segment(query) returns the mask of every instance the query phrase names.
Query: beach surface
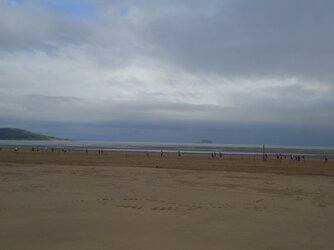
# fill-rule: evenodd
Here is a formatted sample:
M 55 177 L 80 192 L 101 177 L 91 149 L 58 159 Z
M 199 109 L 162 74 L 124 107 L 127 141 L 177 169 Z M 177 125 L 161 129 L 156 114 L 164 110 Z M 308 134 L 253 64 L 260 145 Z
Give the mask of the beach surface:
M 330 159 L 327 163 L 322 159 L 307 159 L 303 161 L 278 160 L 271 158 L 264 162 L 259 158 L 249 156 L 240 158 L 226 157 L 213 159 L 208 155 L 183 155 L 167 154 L 162 157 L 158 154 L 147 155 L 143 153 L 110 152 L 101 154 L 80 152 L 35 152 L 23 151 L 15 152 L 3 150 L 0 153 L 0 249 L 160 249 L 178 249 L 182 250 L 215 249 L 334 249 L 334 162 Z

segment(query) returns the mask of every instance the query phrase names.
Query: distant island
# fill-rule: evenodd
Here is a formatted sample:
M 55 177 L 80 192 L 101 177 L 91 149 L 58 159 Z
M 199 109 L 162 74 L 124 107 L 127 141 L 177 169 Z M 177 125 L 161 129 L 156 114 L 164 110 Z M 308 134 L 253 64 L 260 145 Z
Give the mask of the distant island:
M 214 143 L 213 142 L 213 141 L 206 139 L 204 139 L 199 141 L 196 143 L 210 144 Z
M 58 140 L 64 140 L 66 139 L 54 137 L 41 134 L 21 129 L 13 128 L 0 128 L 0 140 L 41 140 L 45 141 Z

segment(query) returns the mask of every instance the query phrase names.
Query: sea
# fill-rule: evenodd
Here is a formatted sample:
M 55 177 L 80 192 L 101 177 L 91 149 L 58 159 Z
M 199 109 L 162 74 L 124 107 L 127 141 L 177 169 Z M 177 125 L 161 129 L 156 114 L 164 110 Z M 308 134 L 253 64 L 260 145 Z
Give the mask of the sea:
M 257 156 L 263 155 L 263 148 L 266 155 L 273 156 L 278 154 L 287 155 L 298 155 L 312 157 L 326 157 L 334 158 L 334 148 L 330 147 L 312 147 L 290 146 L 260 145 L 248 145 L 226 144 L 187 143 L 161 143 L 139 142 L 125 142 L 103 141 L 85 141 L 77 140 L 55 141 L 32 141 L 0 140 L 0 148 L 5 149 L 21 149 L 38 148 L 42 151 L 54 149 L 55 150 L 61 150 L 63 149 L 75 151 L 83 151 L 87 150 L 92 151 L 99 150 L 121 152 L 152 152 L 177 153 L 179 152 L 183 154 L 205 154 L 220 153 L 224 155 Z

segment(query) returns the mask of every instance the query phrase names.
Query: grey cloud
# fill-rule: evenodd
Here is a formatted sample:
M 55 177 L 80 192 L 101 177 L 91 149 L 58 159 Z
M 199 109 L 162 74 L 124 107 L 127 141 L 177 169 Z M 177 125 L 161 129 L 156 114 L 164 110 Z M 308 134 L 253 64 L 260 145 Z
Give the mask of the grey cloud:
M 237 105 L 229 107 L 224 107 L 216 105 L 196 104 L 190 104 L 175 102 L 150 101 L 150 97 L 145 100 L 135 100 L 126 102 L 114 100 L 97 100 L 74 97 L 34 95 L 26 95 L 2 94 L 0 93 L 1 101 L 0 106 L 0 116 L 5 120 L 15 120 L 25 122 L 31 121 L 42 122 L 96 123 L 129 124 L 141 124 L 145 127 L 156 124 L 160 126 L 164 124 L 191 123 L 195 126 L 202 123 L 225 124 L 231 123 L 244 124 L 255 124 L 257 123 L 287 126 L 288 125 L 295 126 L 302 124 L 312 127 L 323 128 L 327 127 L 329 128 L 334 126 L 334 117 L 327 115 L 331 113 L 334 104 L 332 100 L 319 103 L 314 101 L 310 101 L 306 103 L 299 101 L 292 105 L 290 100 L 286 101 L 264 97 L 255 99 L 243 95 L 235 98 L 241 98 L 242 102 Z
M 37 0 L 23 5 L 7 5 L 0 0 L 0 124 L 36 126 L 46 131 L 47 127 L 55 129 L 59 125 L 66 135 L 75 134 L 75 127 L 80 127 L 76 137 L 85 137 L 85 129 L 89 130 L 92 138 L 104 138 L 97 130 L 111 133 L 110 138 L 135 138 L 139 140 L 162 137 L 173 140 L 184 141 L 207 138 L 227 143 L 249 143 L 261 136 L 276 142 L 291 143 L 290 137 L 306 142 L 298 128 L 307 133 L 319 133 L 324 142 L 333 137 L 334 118 L 332 114 L 333 106 L 333 41 L 334 35 L 330 26 L 334 21 L 331 11 L 334 5 L 331 1 L 298 0 L 294 1 L 242 0 L 207 1 L 201 0 L 173 1 L 157 1 L 137 0 L 121 1 L 89 0 L 95 7 L 95 17 L 82 23 L 67 20 L 63 15 L 50 11 Z M 307 142 L 318 141 L 315 134 Z M 129 12 L 121 14 L 120 8 L 127 8 Z M 285 131 L 290 131 L 285 133 L 284 140 L 279 138 Z
M 333 47 L 334 33 L 331 28 L 334 18 L 331 12 L 334 6 L 333 1 L 306 1 L 302 0 L 294 1 L 267 1 L 259 0 L 251 1 L 241 0 L 218 5 L 212 15 L 204 15 L 206 8 L 210 7 L 211 1 L 201 10 L 195 9 L 204 7 L 195 1 L 191 6 L 196 10 L 190 15 L 181 11 L 170 15 L 165 15 L 152 20 L 148 25 L 145 34 L 149 43 L 153 43 L 156 47 L 156 54 L 190 71 L 208 72 L 213 71 L 220 74 L 235 76 L 254 76 L 258 77 L 269 76 L 289 76 L 293 75 L 326 80 L 334 78 L 329 68 L 333 63 Z
M 17 121 L 10 123 L 10 121 L 6 123 L 1 122 L 0 124 L 6 126 L 18 126 L 22 128 L 62 137 L 73 139 L 100 140 L 125 141 L 140 141 L 163 142 L 196 142 L 204 138 L 212 139 L 215 143 L 236 144 L 252 144 L 263 145 L 261 144 L 300 146 L 333 146 L 333 130 L 328 128 L 317 130 L 309 126 L 300 125 L 296 126 L 285 126 L 270 124 L 253 124 L 241 125 L 237 123 L 218 124 L 208 123 L 175 123 L 147 125 L 148 124 L 139 124 L 131 122 L 115 123 L 64 123 L 60 122 L 56 123 L 40 122 L 19 122 Z
M 8 4 L 8 2 L 0 2 L 0 51 L 4 52 L 26 50 L 43 50 L 48 51 L 57 48 L 62 45 L 67 44 L 82 44 L 90 34 L 89 26 L 83 23 L 69 21 L 64 16 L 57 13 L 51 12 L 42 6 L 30 1 L 23 5 L 15 4 Z
M 3 4 L 0 9 L 0 50 L 5 51 L 19 49 L 47 49 L 55 47 L 63 47 L 69 44 L 91 46 L 97 53 L 89 52 L 85 55 L 100 65 L 111 68 L 132 63 L 137 60 L 146 59 L 154 60 L 178 66 L 193 73 L 214 73 L 228 77 L 284 77 L 295 76 L 323 81 L 328 84 L 334 79 L 331 71 L 334 34 L 331 28 L 334 18 L 331 12 L 334 6 L 333 2 L 328 0 L 320 1 L 305 0 L 287 1 L 242 0 L 234 1 L 204 1 L 200 0 L 188 1 L 92 1 L 96 10 L 96 17 L 84 23 L 70 22 L 63 16 L 49 11 L 37 4 L 10 6 Z M 117 9 L 126 5 L 130 11 L 126 17 L 117 16 Z M 31 13 L 34 8 L 36 13 Z

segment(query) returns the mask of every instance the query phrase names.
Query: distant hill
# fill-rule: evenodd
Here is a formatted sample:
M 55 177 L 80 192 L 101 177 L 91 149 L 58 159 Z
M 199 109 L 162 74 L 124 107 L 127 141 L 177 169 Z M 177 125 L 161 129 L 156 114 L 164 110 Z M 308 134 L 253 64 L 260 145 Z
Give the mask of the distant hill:
M 203 140 L 197 142 L 199 143 L 208 144 L 212 144 L 213 142 L 212 141 L 207 139 L 203 139 Z
M 31 132 L 30 131 L 14 128 L 0 128 L 0 140 L 42 140 L 46 141 L 55 140 L 63 140 L 65 139 L 49 136 L 45 135 Z

